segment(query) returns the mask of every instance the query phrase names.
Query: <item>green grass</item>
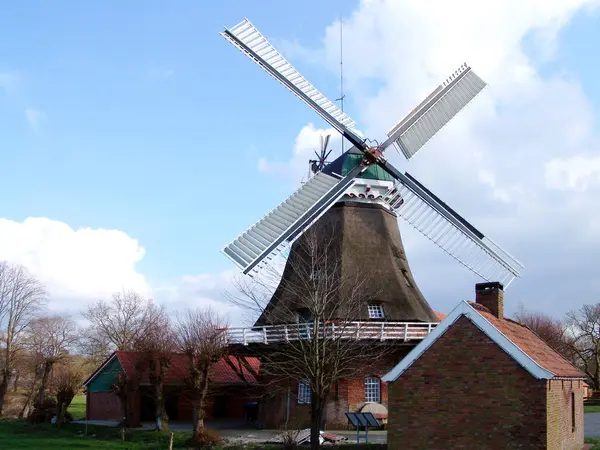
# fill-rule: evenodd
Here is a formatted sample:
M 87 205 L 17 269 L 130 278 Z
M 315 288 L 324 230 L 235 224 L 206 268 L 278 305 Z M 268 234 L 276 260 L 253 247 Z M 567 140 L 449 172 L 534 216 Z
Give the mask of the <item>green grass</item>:
M 85 418 L 86 410 L 86 396 L 81 394 L 74 397 L 68 409 L 68 411 L 72 416 L 74 420 L 79 420 Z
M 587 413 L 599 413 L 600 411 L 600 405 L 590 404 L 584 404 L 584 412 Z
M 125 436 L 125 442 L 121 442 L 121 430 L 116 428 L 93 426 L 88 426 L 88 434 L 84 435 L 85 425 L 73 424 L 58 428 L 49 424 L 30 425 L 24 421 L 3 419 L 0 422 L 0 448 L 8 450 L 33 449 L 55 450 L 72 449 L 120 449 L 135 450 L 150 449 L 163 450 L 168 448 L 168 434 L 149 431 L 127 430 Z M 188 449 L 187 443 L 191 433 L 175 432 L 173 449 Z
M 79 424 L 66 425 L 60 428 L 49 424 L 32 425 L 22 420 L 0 419 L 0 449 L 5 450 L 37 449 L 52 450 L 88 449 L 111 450 L 164 450 L 168 448 L 168 434 L 151 431 L 135 430 L 127 430 L 124 443 L 121 439 L 121 429 L 117 428 L 94 426 L 88 426 L 88 435 L 84 435 L 85 425 Z M 174 432 L 173 449 L 178 450 L 189 449 L 188 443 L 192 433 L 180 432 Z M 379 444 L 352 445 L 352 450 L 385 450 L 387 445 Z M 257 445 L 244 447 L 229 447 L 230 450 L 246 448 L 259 449 L 281 449 L 281 447 Z M 349 447 L 327 446 L 332 450 Z
M 591 443 L 595 444 L 593 448 L 592 446 L 592 450 L 600 450 L 600 438 L 585 438 L 584 442 L 587 443 Z

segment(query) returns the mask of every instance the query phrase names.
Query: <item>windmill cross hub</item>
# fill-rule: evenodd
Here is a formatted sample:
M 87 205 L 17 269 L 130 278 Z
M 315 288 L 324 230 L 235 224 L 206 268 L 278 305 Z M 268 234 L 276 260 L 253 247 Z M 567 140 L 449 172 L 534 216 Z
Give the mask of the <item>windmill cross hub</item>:
M 374 146 L 368 148 L 365 154 L 364 160 L 366 165 L 370 165 L 377 164 L 382 161 L 385 161 L 383 157 L 383 149 L 379 146 Z
M 354 167 L 336 172 L 338 159 L 326 165 L 327 136 L 317 160 L 310 161 L 314 175 L 288 198 L 223 249 L 224 253 L 247 274 L 257 270 L 290 245 L 322 216 L 356 184 L 356 179 L 374 167 L 379 167 L 388 174 L 393 185 L 384 196 L 383 202 L 389 210 L 395 212 L 447 253 L 486 281 L 499 281 L 507 288 L 524 267 L 521 263 L 487 237 L 407 172 L 403 173 L 383 158 L 383 152 L 392 144 L 409 160 L 460 111 L 484 89 L 486 83 L 465 63 L 401 120 L 388 131 L 386 140 L 381 145 L 371 146 L 354 131 L 355 123 L 349 116 L 318 90 L 289 63 L 247 18 L 238 24 L 223 31 L 221 35 L 311 108 L 354 146 L 339 158 L 352 153 Z

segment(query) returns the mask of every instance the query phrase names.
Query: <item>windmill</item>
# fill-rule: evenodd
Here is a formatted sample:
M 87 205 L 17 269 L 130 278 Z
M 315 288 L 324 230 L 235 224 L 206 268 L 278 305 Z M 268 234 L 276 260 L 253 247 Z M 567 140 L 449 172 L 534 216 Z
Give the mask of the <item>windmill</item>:
M 392 182 L 380 198 L 389 209 L 404 219 L 448 254 L 486 281 L 499 281 L 507 288 L 524 266 L 450 207 L 407 172 L 402 173 L 384 158 L 384 152 L 393 143 L 408 161 L 445 125 L 485 87 L 486 83 L 465 63 L 440 85 L 404 118 L 391 128 L 382 144 L 371 146 L 353 130 L 355 122 L 300 74 L 269 42 L 247 18 L 238 24 L 221 32 L 222 36 L 298 97 L 340 133 L 353 147 L 346 153 L 358 160 L 351 169 L 337 170 L 336 161 L 325 166 L 290 196 L 222 250 L 246 274 L 253 276 L 273 258 L 297 239 L 353 187 L 364 173 L 375 168 L 383 170 Z
M 316 157 L 317 155 L 317 160 L 309 160 L 310 167 L 313 174 L 315 174 L 323 169 L 326 164 L 326 159 L 330 154 L 332 150 L 327 151 L 327 147 L 330 139 L 330 135 L 320 135 L 321 148 L 319 153 L 315 152 Z

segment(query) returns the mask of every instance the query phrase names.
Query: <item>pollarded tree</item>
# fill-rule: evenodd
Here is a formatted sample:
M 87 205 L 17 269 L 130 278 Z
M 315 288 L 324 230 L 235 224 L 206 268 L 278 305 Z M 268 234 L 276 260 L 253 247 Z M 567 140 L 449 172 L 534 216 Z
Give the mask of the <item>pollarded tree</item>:
M 187 393 L 192 404 L 194 412 L 193 434 L 192 442 L 199 444 L 204 431 L 204 419 L 206 412 L 206 403 L 209 396 L 211 385 L 210 373 L 212 366 L 227 354 L 227 344 L 225 330 L 227 326 L 223 318 L 210 309 L 204 310 L 189 310 L 178 316 L 174 327 L 178 350 L 187 356 L 188 366 L 186 381 Z
M 153 319 L 153 320 L 146 329 L 144 335 L 139 337 L 134 345 L 134 349 L 138 354 L 137 359 L 140 359 L 145 372 L 152 387 L 152 391 L 155 407 L 155 412 L 156 430 L 167 432 L 169 429 L 169 418 L 166 412 L 166 399 L 164 383 L 171 365 L 174 354 L 176 350 L 176 340 L 170 318 L 162 309 Z
M 23 266 L 0 261 L 0 328 L 1 346 L 0 368 L 1 372 L 0 387 L 0 416 L 2 415 L 5 396 L 15 368 L 15 364 L 18 354 L 22 348 L 22 342 L 25 330 L 34 316 L 38 312 L 46 297 L 46 292 L 42 283 L 38 280 Z
M 79 336 L 79 330 L 75 322 L 69 317 L 57 315 L 51 315 L 37 318 L 32 320 L 27 329 L 27 333 L 25 344 L 29 352 L 43 367 L 42 375 L 38 392 L 37 404 L 40 408 L 44 402 L 46 392 L 53 367 L 59 362 L 63 361 L 69 357 L 70 353 L 78 342 Z

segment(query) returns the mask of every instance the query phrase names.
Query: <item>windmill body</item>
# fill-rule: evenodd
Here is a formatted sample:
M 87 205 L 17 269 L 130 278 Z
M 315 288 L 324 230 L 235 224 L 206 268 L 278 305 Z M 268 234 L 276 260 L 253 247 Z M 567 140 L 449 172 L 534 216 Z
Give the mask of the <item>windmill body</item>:
M 313 174 L 299 189 L 223 248 L 223 253 L 248 276 L 254 276 L 264 270 L 286 249 L 290 251 L 279 286 L 253 328 L 229 329 L 229 343 L 237 343 L 249 350 L 252 345 L 276 348 L 305 340 L 306 336 L 298 331 L 304 314 L 297 306 L 298 298 L 285 287 L 295 279 L 298 269 L 308 274 L 315 267 L 307 267 L 302 251 L 313 230 L 325 230 L 335 237 L 329 243 L 335 255 L 336 273 L 363 273 L 368 277 L 369 305 L 343 323 L 356 325 L 349 334 L 339 334 L 338 320 L 324 321 L 315 333 L 326 332 L 335 338 L 350 339 L 354 346 L 368 346 L 380 341 L 391 342 L 396 351 L 377 368 L 366 358 L 363 369 L 354 378 L 339 380 L 334 398 L 327 406 L 325 422 L 332 426 L 346 426 L 345 411 L 359 411 L 370 403 L 384 403 L 386 387 L 380 383 L 378 376 L 385 373 L 439 322 L 439 318 L 424 299 L 411 274 L 396 218 L 402 218 L 450 256 L 486 281 L 498 281 L 507 287 L 523 268 L 519 262 L 411 175 L 395 168 L 383 155 L 393 145 L 409 160 L 463 108 L 480 93 L 486 84 L 465 63 L 391 129 L 381 145 L 371 146 L 354 130 L 355 122 L 319 91 L 279 53 L 248 19 L 224 30 L 222 36 L 306 104 L 349 142 L 352 148 L 328 164 L 327 138 L 310 166 Z M 273 419 L 264 422 L 281 426 L 281 419 L 290 415 L 289 390 L 287 396 L 273 396 L 262 410 Z M 300 409 L 303 390 L 301 380 L 295 380 L 297 384 L 293 389 Z M 339 295 L 337 307 L 344 312 L 344 292 Z M 357 388 L 365 394 L 356 396 Z
M 372 166 L 356 179 L 354 183 L 344 194 L 313 226 L 323 234 L 323 241 L 331 237 L 340 271 L 336 276 L 347 278 L 357 273 L 366 273 L 362 280 L 366 292 L 372 293 L 371 308 L 377 307 L 379 312 L 377 319 L 386 321 L 436 323 L 438 319 L 418 288 L 409 266 L 398 226 L 398 217 L 391 206 L 385 201 L 385 195 L 394 185 L 394 180 L 389 174 L 378 166 Z M 296 320 L 287 313 L 299 309 L 302 305 L 294 305 L 296 296 L 293 289 L 286 289 L 286 285 L 295 272 L 310 273 L 311 268 L 296 269 L 303 263 L 301 248 L 310 245 L 304 241 L 313 238 L 313 233 L 308 233 L 301 236 L 293 243 L 279 285 L 269 303 L 257 321 L 255 326 L 285 324 Z M 345 175 L 362 161 L 362 155 L 352 148 L 323 168 L 323 173 Z M 350 319 L 357 321 L 368 321 L 374 318 L 366 306 Z M 344 299 L 340 298 L 336 303 L 340 308 L 344 308 Z M 342 310 L 340 316 L 346 317 Z

